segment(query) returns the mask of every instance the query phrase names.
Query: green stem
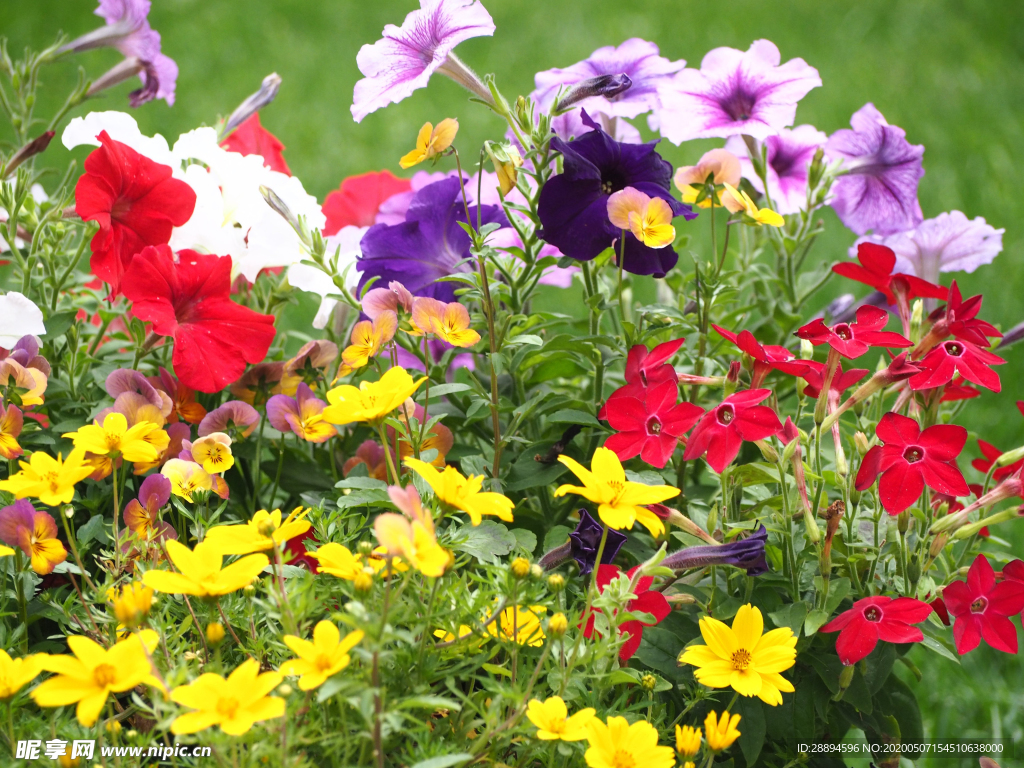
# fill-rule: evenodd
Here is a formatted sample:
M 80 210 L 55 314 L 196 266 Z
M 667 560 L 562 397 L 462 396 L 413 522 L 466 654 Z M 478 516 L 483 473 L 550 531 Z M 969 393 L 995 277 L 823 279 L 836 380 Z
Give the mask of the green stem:
M 253 469 L 253 514 L 260 509 L 260 488 L 262 471 L 261 464 L 263 435 L 265 426 L 267 419 L 265 406 L 262 414 L 257 436 L 256 451 Z
M 561 680 L 559 691 L 559 697 L 564 693 L 568 678 L 574 668 L 585 629 L 590 617 L 593 599 L 598 588 L 597 583 L 598 574 L 607 540 L 608 532 L 608 527 L 602 524 L 603 531 L 597 552 L 590 585 L 584 611 L 582 617 L 580 630 L 576 638 L 566 671 Z
M 15 574 L 16 580 L 16 590 L 20 616 L 24 629 L 22 644 L 23 655 L 27 655 L 29 650 L 28 629 L 27 602 L 24 590 L 24 581 L 22 577 L 22 571 L 24 566 L 21 548 L 15 548 L 16 564 Z

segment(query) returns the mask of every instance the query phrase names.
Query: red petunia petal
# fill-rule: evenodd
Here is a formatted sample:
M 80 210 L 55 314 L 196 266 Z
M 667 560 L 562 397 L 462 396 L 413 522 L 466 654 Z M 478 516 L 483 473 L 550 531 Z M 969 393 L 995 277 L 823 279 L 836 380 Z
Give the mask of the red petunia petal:
M 253 155 L 258 155 L 262 157 L 267 168 L 290 176 L 291 174 L 283 155 L 284 146 L 280 140 L 269 131 L 262 127 L 258 111 L 242 123 L 220 143 L 228 151 L 240 153 L 244 156 Z
M 408 192 L 412 189 L 411 180 L 396 177 L 389 171 L 385 170 L 378 172 L 371 172 L 347 178 L 341 183 L 340 188 L 329 193 L 325 199 L 322 209 L 327 221 L 324 231 L 324 235 L 333 235 L 346 226 L 368 227 L 374 225 L 382 203 L 397 194 Z

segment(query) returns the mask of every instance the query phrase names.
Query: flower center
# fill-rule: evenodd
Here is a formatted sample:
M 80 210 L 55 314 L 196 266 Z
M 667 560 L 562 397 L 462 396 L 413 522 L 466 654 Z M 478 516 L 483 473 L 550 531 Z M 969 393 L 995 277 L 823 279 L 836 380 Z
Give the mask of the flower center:
M 621 498 L 625 490 L 625 485 L 623 482 L 615 480 L 606 481 L 606 483 L 613 492 L 612 497 L 608 503 L 613 506 L 617 504 Z
M 923 449 L 917 446 L 909 446 L 904 451 L 903 456 L 906 461 L 910 463 L 915 463 L 921 461 L 924 457 L 924 453 Z
M 323 671 L 329 670 L 333 665 L 333 661 L 325 652 L 318 655 L 316 662 L 316 666 Z
M 841 323 L 834 326 L 833 331 L 840 339 L 849 340 L 853 338 L 853 332 L 849 325 L 845 323 Z
M 232 697 L 222 697 L 217 704 L 216 711 L 226 719 L 233 719 L 240 705 L 238 700 Z
M 944 344 L 945 350 L 949 356 L 960 357 L 964 353 L 964 348 L 958 341 L 949 341 Z
M 115 667 L 109 664 L 101 663 L 94 668 L 93 673 L 94 683 L 101 688 L 105 688 L 113 684 L 118 676 Z
M 635 768 L 637 764 L 635 758 L 631 752 L 621 749 L 616 749 L 609 764 L 610 768 Z
M 750 665 L 752 660 L 750 652 L 743 648 L 739 648 L 731 655 L 731 661 L 734 669 L 740 671 L 746 670 Z
M 626 179 L 618 168 L 605 168 L 601 170 L 602 177 L 601 182 L 602 193 L 609 195 L 623 189 L 628 185 Z
M 862 613 L 865 619 L 871 622 L 879 622 L 882 618 L 882 613 L 876 606 L 870 606 Z
M 970 607 L 971 613 L 984 613 L 988 604 L 987 598 L 983 597 L 979 597 L 971 603 Z
M 721 104 L 722 109 L 735 121 L 745 121 L 750 119 L 754 108 L 757 102 L 756 96 L 747 92 L 742 86 L 735 88 Z
M 727 425 L 733 421 L 735 417 L 735 408 L 730 404 L 722 404 L 717 408 L 716 418 L 720 424 Z
M 104 434 L 105 442 L 110 451 L 114 451 L 118 449 L 120 444 L 120 435 L 115 433 L 107 432 Z
M 661 433 L 662 426 L 658 416 L 653 416 L 648 419 L 646 427 L 648 433 L 650 434 L 657 435 Z

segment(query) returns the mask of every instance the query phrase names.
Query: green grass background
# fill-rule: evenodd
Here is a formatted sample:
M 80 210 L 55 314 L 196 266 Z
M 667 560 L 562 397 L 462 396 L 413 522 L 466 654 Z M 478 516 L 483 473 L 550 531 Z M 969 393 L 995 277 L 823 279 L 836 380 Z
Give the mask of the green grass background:
M 984 316 L 1005 329 L 1024 319 L 1024 234 L 1020 171 L 1024 166 L 1024 4 L 1017 0 L 803 0 L 702 3 L 650 0 L 642 3 L 605 0 L 485 0 L 498 28 L 494 37 L 471 40 L 459 47 L 460 56 L 480 72 L 494 72 L 507 97 L 531 91 L 535 71 L 572 64 L 598 47 L 638 36 L 658 42 L 664 55 L 697 66 L 708 49 L 724 45 L 745 49 L 753 39 L 765 37 L 779 45 L 784 59 L 800 56 L 819 69 L 824 85 L 801 101 L 796 123 L 810 123 L 827 132 L 846 127 L 851 114 L 869 100 L 926 149 L 920 199 L 927 218 L 955 208 L 1005 229 L 1004 250 L 995 263 L 961 279 L 965 294 L 985 293 Z M 415 0 L 154 0 L 150 20 L 180 69 L 175 107 L 153 102 L 134 112 L 144 132 L 160 132 L 169 138 L 230 112 L 272 70 L 285 80 L 277 101 L 263 113 L 263 122 L 283 140 L 291 169 L 320 200 L 347 175 L 383 167 L 398 172 L 397 159 L 410 147 L 420 124 L 453 115 L 461 119 L 460 146 L 473 147 L 504 132 L 501 124 L 450 81 L 436 77 L 429 88 L 356 124 L 349 114 L 358 47 L 376 40 L 385 23 L 400 24 Z M 925 678 L 914 687 L 922 701 L 928 734 L 934 737 L 1014 736 L 1024 751 L 1024 664 L 984 646 L 956 666 L 918 649 L 912 653 Z M 13 53 L 47 44 L 60 28 L 74 37 L 98 25 L 90 0 L 6 1 L 0 23 Z M 1009 363 L 1000 369 L 1005 391 L 970 403 L 963 420 L 976 433 L 1005 448 L 1024 442 L 1024 423 L 1012 402 L 1023 395 L 1024 344 L 1008 350 Z M 39 115 L 50 113 L 74 80 L 79 63 L 94 77 L 120 58 L 112 51 L 99 49 L 47 70 Z M 828 233 L 815 248 L 817 259 L 842 259 L 853 238 L 829 212 Z M 696 142 L 677 148 L 663 141 L 661 151 L 674 165 L 692 163 L 715 142 Z M 88 107 L 127 110 L 126 85 Z M 1024 553 L 1024 522 L 1006 533 L 1018 554 Z M 694 248 L 702 246 L 706 235 L 699 219 L 694 226 Z

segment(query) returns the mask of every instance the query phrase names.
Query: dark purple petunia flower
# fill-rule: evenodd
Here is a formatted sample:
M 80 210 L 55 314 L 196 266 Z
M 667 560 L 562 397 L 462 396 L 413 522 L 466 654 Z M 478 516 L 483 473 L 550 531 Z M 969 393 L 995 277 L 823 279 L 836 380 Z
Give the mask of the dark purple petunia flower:
M 765 556 L 765 547 L 767 540 L 767 529 L 761 525 L 752 535 L 744 539 L 721 545 L 704 545 L 689 547 L 672 554 L 664 559 L 660 565 L 675 570 L 682 570 L 717 565 L 728 565 L 746 570 L 748 576 L 753 576 L 768 572 L 768 567 Z
M 592 517 L 586 509 L 578 510 L 579 522 L 575 530 L 569 534 L 569 541 L 545 554 L 538 563 L 545 569 L 552 569 L 566 562 L 571 558 L 576 560 L 579 566 L 581 577 L 591 573 L 596 565 L 597 553 L 604 530 L 604 526 Z M 619 551 L 627 539 L 626 535 L 613 529 L 608 529 L 605 545 L 601 560 L 602 564 L 609 564 L 613 562 Z
M 764 140 L 767 150 L 767 165 L 766 174 L 769 194 L 776 210 L 783 215 L 796 214 L 806 206 L 806 196 L 810 164 L 818 148 L 824 144 L 827 138 L 825 134 L 810 125 L 802 125 L 791 129 L 780 129 L 779 133 Z M 743 174 L 757 191 L 764 193 L 763 183 L 754 171 L 746 144 L 741 136 L 733 136 L 727 142 L 725 148 L 740 158 Z
M 538 213 L 542 226 L 541 237 L 568 256 L 581 261 L 589 261 L 617 242 L 623 232 L 609 221 L 606 203 L 611 194 L 628 186 L 667 202 L 676 216 L 683 215 L 688 221 L 698 216 L 689 206 L 674 199 L 669 191 L 673 167 L 655 152 L 656 142 L 641 144 L 618 143 L 607 134 L 583 111 L 583 122 L 593 130 L 570 142 L 553 137 L 551 147 L 563 155 L 563 172 L 549 180 L 541 191 Z M 626 232 L 624 269 L 634 274 L 663 276 L 676 264 L 678 256 L 671 247 L 656 249 L 648 247 Z
M 471 266 L 463 263 L 469 256 L 471 240 L 458 223 L 467 221 L 458 178 L 453 176 L 426 186 L 415 195 L 406 213 L 404 222 L 395 225 L 379 224 L 372 226 L 363 237 L 360 244 L 362 252 L 356 263 L 356 269 L 362 273 L 358 286 L 359 294 L 370 278 L 379 277 L 378 285 L 385 285 L 394 280 L 401 282 L 413 295 L 431 297 L 447 302 L 454 301 L 457 284 L 447 281 L 437 282 L 438 278 L 471 270 Z M 480 226 L 495 223 L 507 228 L 510 224 L 500 206 L 480 205 Z M 473 225 L 477 224 L 477 206 L 469 205 L 469 213 Z
M 923 145 L 909 145 L 904 129 L 889 125 L 873 104 L 868 103 L 851 117 L 852 130 L 842 129 L 832 134 L 825 146 L 826 155 L 832 160 L 843 160 L 842 174 L 834 181 L 831 205 L 845 226 L 858 235 L 872 231 L 876 234 L 887 235 L 912 229 L 922 222 L 923 216 L 917 197 L 918 184 L 924 173 L 922 165 Z

